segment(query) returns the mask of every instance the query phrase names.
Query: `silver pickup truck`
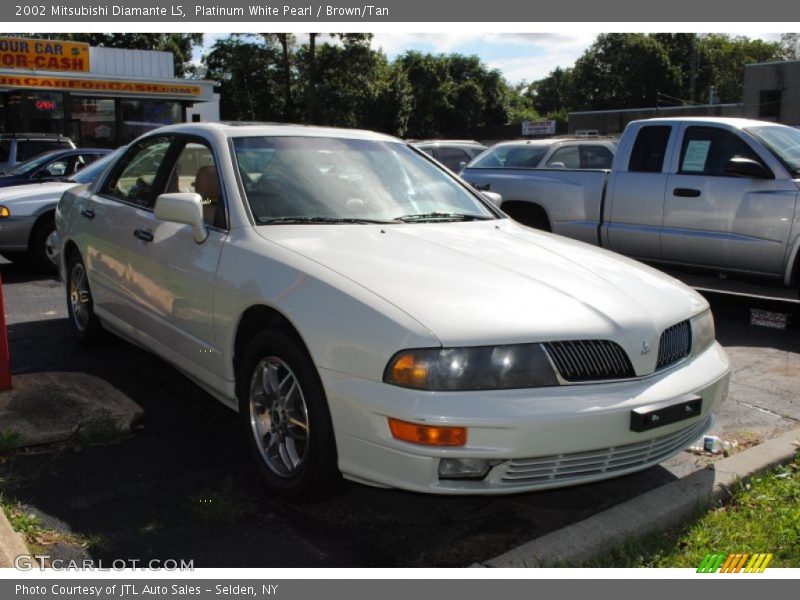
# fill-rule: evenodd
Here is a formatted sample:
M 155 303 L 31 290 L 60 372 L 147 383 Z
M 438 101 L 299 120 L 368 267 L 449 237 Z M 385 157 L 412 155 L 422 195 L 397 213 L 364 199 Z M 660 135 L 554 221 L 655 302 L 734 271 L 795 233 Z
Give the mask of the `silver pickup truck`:
M 500 194 L 502 210 L 522 223 L 587 242 L 649 262 L 752 275 L 781 281 L 785 286 L 796 286 L 800 277 L 800 206 L 800 130 L 773 123 L 753 120 L 720 118 L 665 118 L 631 122 L 623 132 L 611 170 L 530 169 L 522 168 L 476 168 L 469 164 L 461 176 L 478 189 Z

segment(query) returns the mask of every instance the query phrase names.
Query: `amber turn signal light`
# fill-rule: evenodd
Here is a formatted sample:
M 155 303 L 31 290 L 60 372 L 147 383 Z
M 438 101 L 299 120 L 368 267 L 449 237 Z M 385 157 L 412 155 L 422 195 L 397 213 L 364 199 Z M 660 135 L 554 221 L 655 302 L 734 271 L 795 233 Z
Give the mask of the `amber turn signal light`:
M 465 446 L 467 439 L 467 428 L 463 427 L 436 426 L 411 423 L 395 419 L 388 418 L 389 425 L 393 438 L 412 443 L 433 446 Z

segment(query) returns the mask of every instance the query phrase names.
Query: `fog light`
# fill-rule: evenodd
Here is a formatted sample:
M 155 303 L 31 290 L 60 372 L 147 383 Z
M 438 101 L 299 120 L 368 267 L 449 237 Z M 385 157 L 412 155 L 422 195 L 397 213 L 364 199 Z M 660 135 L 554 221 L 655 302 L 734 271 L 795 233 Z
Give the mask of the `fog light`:
M 487 475 L 492 466 L 494 461 L 490 461 L 485 459 L 467 458 L 445 458 L 440 461 L 438 470 L 440 479 L 482 479 Z

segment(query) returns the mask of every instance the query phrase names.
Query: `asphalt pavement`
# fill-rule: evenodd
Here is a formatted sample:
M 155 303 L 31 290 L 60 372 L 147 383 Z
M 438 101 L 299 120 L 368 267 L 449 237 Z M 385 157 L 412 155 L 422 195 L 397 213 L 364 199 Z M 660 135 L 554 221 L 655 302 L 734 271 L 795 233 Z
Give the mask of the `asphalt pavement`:
M 271 498 L 260 485 L 238 432 L 236 416 L 160 359 L 112 336 L 97 348 L 82 348 L 69 331 L 62 285 L 53 278 L 31 276 L 15 265 L 1 264 L 13 374 L 65 372 L 90 374 L 107 382 L 140 406 L 144 415 L 132 433 L 100 440 L 81 440 L 17 452 L 0 464 L 0 492 L 39 516 L 48 527 L 73 534 L 73 543 L 55 544 L 49 552 L 62 557 L 88 555 L 101 560 L 193 559 L 196 567 L 296 567 L 319 566 L 383 567 L 465 566 L 502 553 L 522 543 L 585 518 L 701 467 L 709 459 L 686 452 L 648 471 L 604 482 L 557 490 L 502 497 L 453 497 L 431 496 L 345 483 L 336 497 L 314 503 L 298 504 Z M 800 311 L 796 305 L 708 294 L 717 319 L 718 338 L 730 351 L 735 369 L 730 399 L 721 410 L 716 432 L 746 447 L 799 425 L 800 409 L 795 390 L 800 382 Z M 796 323 L 784 331 L 750 325 L 750 308 L 789 313 Z

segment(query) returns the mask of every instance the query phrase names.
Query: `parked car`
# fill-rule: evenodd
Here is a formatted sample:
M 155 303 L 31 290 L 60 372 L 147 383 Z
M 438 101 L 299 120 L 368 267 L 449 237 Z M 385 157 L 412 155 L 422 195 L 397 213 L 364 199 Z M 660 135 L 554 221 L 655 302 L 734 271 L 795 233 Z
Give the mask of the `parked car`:
M 617 146 L 617 141 L 613 139 L 581 138 L 552 138 L 536 140 L 501 142 L 476 157 L 467 168 L 504 168 L 508 169 L 527 168 L 590 169 L 610 169 Z
M 0 254 L 14 262 L 25 261 L 38 270 L 56 272 L 56 265 L 53 255 L 53 235 L 55 231 L 54 215 L 56 206 L 63 192 L 77 185 L 90 183 L 107 167 L 120 151 L 115 151 L 95 161 L 89 166 L 63 181 L 55 181 L 17 186 L 0 190 Z
M 458 172 L 474 158 L 482 152 L 488 147 L 475 141 L 467 140 L 422 140 L 412 142 L 413 146 L 421 150 L 434 158 L 454 172 Z
M 727 118 L 700 117 L 643 120 L 630 123 L 623 132 L 611 171 L 599 170 L 589 171 L 491 168 L 479 158 L 465 170 L 462 177 L 480 189 L 498 193 L 502 198 L 502 209 L 519 222 L 598 245 L 638 259 L 671 266 L 696 268 L 768 278 L 792 287 L 797 284 L 800 267 L 800 221 L 797 217 L 800 170 L 800 130 L 765 121 Z
M 141 137 L 93 184 L 66 191 L 55 213 L 70 324 L 79 338 L 90 343 L 106 328 L 164 358 L 241 416 L 242 433 L 270 491 L 292 497 L 324 491 L 341 474 L 354 481 L 431 493 L 499 494 L 555 487 L 608 478 L 647 468 L 682 450 L 710 427 L 727 390 L 730 365 L 724 350 L 715 341 L 713 320 L 706 300 L 675 280 L 624 257 L 520 225 L 505 216 L 469 185 L 394 138 L 369 132 L 311 127 L 209 123 L 168 126 Z M 181 177 L 189 174 L 194 192 L 178 192 Z
M 75 148 L 75 144 L 69 138 L 54 134 L 28 133 L 0 133 L 0 170 L 12 167 L 44 152 L 57 149 Z
M 0 188 L 32 183 L 66 180 L 99 158 L 108 154 L 112 150 L 99 148 L 83 148 L 79 149 L 64 149 L 45 152 L 11 168 L 0 171 Z

